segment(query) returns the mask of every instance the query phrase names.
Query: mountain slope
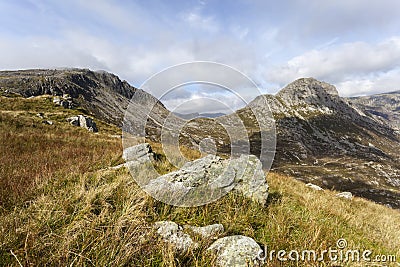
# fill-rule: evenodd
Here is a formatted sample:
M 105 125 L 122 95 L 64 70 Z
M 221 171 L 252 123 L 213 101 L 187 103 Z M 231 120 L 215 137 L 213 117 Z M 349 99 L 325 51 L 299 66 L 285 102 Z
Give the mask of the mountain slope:
M 350 98 L 350 101 L 354 103 L 356 107 L 362 111 L 369 116 L 383 123 L 388 125 L 393 128 L 400 133 L 400 91 L 396 91 L 391 93 L 372 95 L 373 96 L 356 97 Z
M 288 85 L 275 96 L 266 96 L 276 120 L 277 136 L 277 151 L 274 164 L 275 169 L 293 176 L 302 181 L 315 183 L 326 188 L 334 188 L 341 191 L 350 191 L 355 194 L 398 208 L 400 207 L 400 192 L 399 137 L 393 129 L 367 116 L 352 107 L 351 103 L 339 96 L 335 88 L 331 85 L 310 78 L 308 79 L 300 79 Z M 248 105 L 259 109 L 258 98 Z
M 72 98 L 72 104 L 85 110 L 92 115 L 107 122 L 122 126 L 123 118 L 130 99 L 138 92 L 145 101 L 153 97 L 139 89 L 133 87 L 125 81 L 121 81 L 116 75 L 102 71 L 96 72 L 84 69 L 66 69 L 64 70 L 37 70 L 3 71 L 0 72 L 0 92 L 6 95 L 12 93 L 18 94 L 24 97 L 28 97 L 42 95 L 50 95 L 68 98 Z

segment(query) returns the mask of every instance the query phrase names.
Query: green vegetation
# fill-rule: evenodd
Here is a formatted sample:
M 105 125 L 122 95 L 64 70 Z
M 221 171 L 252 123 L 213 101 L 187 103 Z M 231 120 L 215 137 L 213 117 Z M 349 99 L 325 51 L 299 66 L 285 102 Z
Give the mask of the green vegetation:
M 100 133 L 94 134 L 68 124 L 63 118 L 73 115 L 78 112 L 56 107 L 45 98 L 29 99 L 0 97 L 1 168 L 0 173 L 1 210 L 0 225 L 0 266 L 19 266 L 18 261 L 25 266 L 215 266 L 215 259 L 207 253 L 206 249 L 214 240 L 195 239 L 201 246 L 183 255 L 178 255 L 157 236 L 152 226 L 155 221 L 172 220 L 179 224 L 188 224 L 202 226 L 214 223 L 222 223 L 226 229 L 222 236 L 239 234 L 246 235 L 267 246 L 269 250 L 313 249 L 319 251 L 335 246 L 338 238 L 346 238 L 349 249 L 371 249 L 375 254 L 396 255 L 400 260 L 400 212 L 358 198 L 351 201 L 336 198 L 333 191 L 314 191 L 303 184 L 289 177 L 273 173 L 269 174 L 267 178 L 270 188 L 269 204 L 264 207 L 232 192 L 213 203 L 196 208 L 180 208 L 167 205 L 153 199 L 140 189 L 125 168 L 115 170 L 107 168 L 121 163 L 121 140 L 112 135 L 118 133 L 118 129 L 97 121 Z M 45 117 L 55 121 L 55 125 L 46 125 L 36 116 L 36 112 L 43 112 Z M 171 171 L 169 164 L 159 164 L 159 170 Z M 185 154 L 197 158 L 199 153 L 185 150 Z M 156 152 L 161 152 L 161 146 L 152 144 Z M 272 262 L 270 266 L 280 266 L 278 262 Z M 286 262 L 281 266 L 290 266 Z

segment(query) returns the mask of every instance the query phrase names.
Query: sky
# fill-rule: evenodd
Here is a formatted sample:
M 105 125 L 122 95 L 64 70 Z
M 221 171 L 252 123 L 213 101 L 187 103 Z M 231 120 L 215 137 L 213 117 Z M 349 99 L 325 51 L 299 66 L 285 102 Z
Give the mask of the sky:
M 358 96 L 400 90 L 400 0 L 339 0 L 333 1 L 311 0 L 238 0 L 234 1 L 210 0 L 163 1 L 159 0 L 136 1 L 120 0 L 16 0 L 12 1 L 0 0 L 0 70 L 7 70 L 33 68 L 54 68 L 75 67 L 109 71 L 128 81 L 132 85 L 138 87 L 154 74 L 170 66 L 191 61 L 213 61 L 231 66 L 246 75 L 256 83 L 262 93 L 275 93 L 281 88 L 298 78 L 311 77 L 328 82 L 336 86 L 341 96 Z M 191 88 L 164 101 L 171 103 L 179 98 L 186 101 L 198 98 L 206 99 L 210 94 L 208 88 L 200 92 Z

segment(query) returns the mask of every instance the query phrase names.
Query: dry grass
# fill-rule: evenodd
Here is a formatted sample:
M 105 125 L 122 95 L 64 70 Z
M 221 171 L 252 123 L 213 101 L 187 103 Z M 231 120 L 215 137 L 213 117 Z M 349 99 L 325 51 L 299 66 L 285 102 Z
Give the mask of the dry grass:
M 82 129 L 75 128 L 65 121 L 66 117 L 74 115 L 72 111 L 56 107 L 46 98 L 33 99 L 11 98 L 0 97 L 0 178 L 0 208 L 4 210 L 10 208 L 19 202 L 28 200 L 31 194 L 50 178 L 61 177 L 70 174 L 78 174 L 108 166 L 120 161 L 121 145 L 120 140 L 116 138 L 111 138 L 106 134 L 94 134 Z M 42 112 L 47 119 L 53 121 L 55 125 L 47 125 L 42 123 L 43 120 L 36 116 L 36 112 Z
M 25 266 L 216 266 L 213 258 L 205 250 L 213 241 L 196 238 L 200 246 L 184 255 L 177 255 L 171 247 L 163 243 L 155 233 L 152 226 L 155 221 L 170 220 L 180 223 L 202 226 L 214 223 L 222 223 L 226 230 L 223 236 L 239 234 L 250 236 L 270 250 L 290 249 L 314 249 L 319 251 L 334 246 L 338 238 L 346 238 L 351 249 L 371 249 L 376 254 L 393 254 L 400 258 L 400 212 L 357 198 L 350 201 L 336 198 L 333 191 L 314 191 L 292 178 L 272 173 L 267 176 L 270 187 L 269 204 L 264 207 L 232 192 L 213 203 L 196 208 L 180 208 L 167 205 L 155 200 L 142 191 L 126 169 L 110 170 L 103 168 L 117 163 L 121 151 L 117 141 L 108 135 L 95 135 L 76 128 L 53 129 L 35 122 L 36 128 L 31 125 L 35 119 L 26 115 L 19 128 L 14 125 L 18 122 L 12 116 L 1 113 L 1 132 L 13 131 L 14 141 L 10 142 L 25 159 L 18 165 L 2 157 L 2 167 L 10 174 L 24 170 L 25 176 L 21 175 L 19 179 L 30 179 L 35 171 L 40 182 L 26 195 L 14 194 L 13 207 L 4 208 L 0 221 L 0 266 L 18 266 L 18 260 Z M 39 167 L 46 163 L 28 153 L 41 153 L 43 142 L 34 142 L 38 138 L 52 144 L 41 157 L 56 160 L 57 164 L 48 168 Z M 2 138 L 1 153 L 11 154 L 10 148 Z M 291 266 L 274 261 L 268 266 Z M 160 170 L 170 165 L 160 163 Z M 40 166 L 31 171 L 27 166 Z M 292 266 L 308 266 L 301 263 Z M 56 149 L 49 149 L 59 143 Z M 78 143 L 80 150 L 74 150 Z M 1 183 L 2 192 L 6 191 Z M 21 201 L 27 197 L 29 201 Z

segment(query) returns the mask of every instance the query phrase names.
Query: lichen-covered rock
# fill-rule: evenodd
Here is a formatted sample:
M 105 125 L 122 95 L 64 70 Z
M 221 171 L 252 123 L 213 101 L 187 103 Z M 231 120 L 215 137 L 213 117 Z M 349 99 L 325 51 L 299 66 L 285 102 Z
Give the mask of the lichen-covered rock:
M 230 236 L 219 239 L 210 246 L 207 250 L 208 250 L 216 254 L 217 259 L 217 264 L 222 267 L 238 267 L 257 266 L 261 266 L 261 262 L 259 257 L 262 253 L 261 247 L 251 238 L 245 236 L 237 235 L 235 236 Z
M 236 174 L 235 185 L 234 190 L 237 190 L 245 196 L 260 204 L 265 205 L 268 197 L 268 191 L 269 187 L 266 181 L 264 172 L 262 168 L 262 164 L 255 155 L 242 155 L 241 157 L 233 161 L 233 166 L 236 170 Z
M 186 252 L 191 248 L 195 248 L 199 245 L 193 241 L 191 237 L 183 232 L 183 228 L 174 222 L 170 221 L 160 221 L 156 222 L 154 227 L 157 229 L 157 233 L 162 237 L 164 241 L 174 246 L 175 249 L 180 252 Z
M 185 206 L 198 206 L 215 200 L 234 189 L 255 201 L 265 205 L 268 195 L 268 185 L 267 185 L 261 162 L 254 155 L 243 155 L 238 158 L 225 160 L 215 155 L 206 155 L 208 156 L 186 163 L 180 170 L 163 175 L 151 181 L 144 187 L 145 191 L 157 199 L 172 205 Z

